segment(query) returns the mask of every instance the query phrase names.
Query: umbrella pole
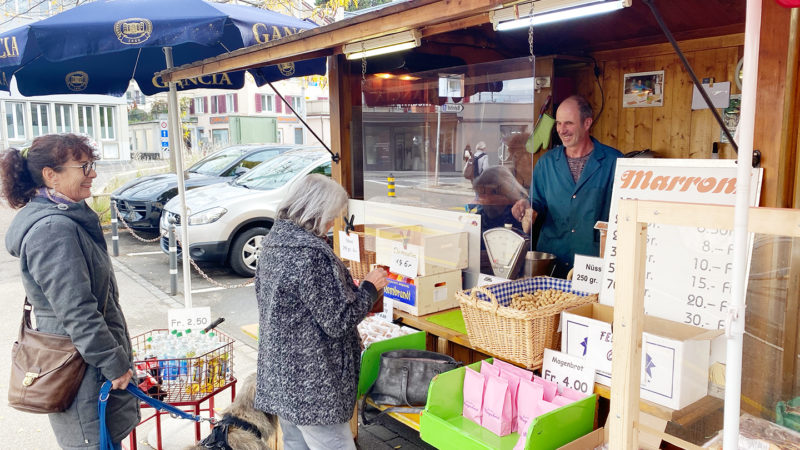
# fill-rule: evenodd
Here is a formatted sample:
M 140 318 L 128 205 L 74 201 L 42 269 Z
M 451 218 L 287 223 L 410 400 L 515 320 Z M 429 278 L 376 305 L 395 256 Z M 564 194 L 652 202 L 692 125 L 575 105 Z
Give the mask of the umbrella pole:
M 170 125 L 169 140 L 170 149 L 174 154 L 177 183 L 181 210 L 180 242 L 182 247 L 182 268 L 184 284 L 184 302 L 186 308 L 192 308 L 191 287 L 191 269 L 189 260 L 188 213 L 186 203 L 182 146 L 181 129 L 179 116 L 176 83 L 170 81 L 168 97 L 168 121 Z M 167 69 L 173 68 L 172 47 L 163 47 Z
M 756 101 L 757 78 L 760 35 L 762 0 L 747 0 L 746 19 L 743 65 L 744 71 L 742 91 L 741 114 L 739 124 L 739 144 L 734 225 L 734 250 L 732 290 L 726 334 L 727 338 L 726 363 L 723 448 L 727 450 L 738 449 L 739 439 L 743 338 L 745 327 L 745 282 L 747 274 L 748 208 L 752 166 Z

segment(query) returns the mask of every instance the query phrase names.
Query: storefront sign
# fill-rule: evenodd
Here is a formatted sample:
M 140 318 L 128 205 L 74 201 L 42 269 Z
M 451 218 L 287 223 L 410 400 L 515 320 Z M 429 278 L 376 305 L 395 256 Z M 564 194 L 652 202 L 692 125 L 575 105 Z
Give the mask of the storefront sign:
M 418 272 L 419 254 L 417 246 L 409 245 L 404 246 L 400 241 L 393 244 L 390 268 L 391 272 L 403 275 L 407 277 L 413 278 L 417 277 Z
M 170 309 L 168 312 L 168 330 L 177 330 L 183 332 L 188 329 L 196 330 L 205 328 L 211 323 L 210 316 L 210 307 L 199 307 L 195 308 L 190 308 Z
M 601 285 L 603 266 L 603 258 L 575 254 L 574 271 L 572 281 L 572 289 L 582 292 L 593 294 L 599 293 Z
M 542 369 L 543 379 L 557 383 L 563 387 L 569 388 L 585 394 L 590 394 L 594 391 L 595 369 L 585 359 L 550 349 L 545 349 Z
M 343 231 L 339 231 L 339 253 L 341 258 L 351 260 L 356 262 L 360 262 L 360 251 L 358 235 L 354 233 L 348 234 Z
M 412 306 L 416 305 L 416 286 L 399 281 L 390 279 L 384 289 L 384 303 L 388 299 L 392 301 L 397 301 Z
M 647 240 L 645 286 L 645 313 L 677 322 L 710 329 L 723 328 L 729 303 L 731 299 L 733 248 L 733 230 L 677 227 L 661 224 L 650 224 L 647 230 Z M 735 205 L 737 168 L 734 160 L 619 159 L 616 166 L 604 259 L 604 272 L 600 295 L 600 303 L 614 305 L 617 247 L 617 208 L 619 198 L 721 205 Z M 749 206 L 757 206 L 762 178 L 762 169 L 752 169 Z
M 229 121 L 229 117 L 227 116 L 219 116 L 215 117 L 210 117 L 209 119 L 209 123 L 212 124 L 221 124 L 228 123 Z

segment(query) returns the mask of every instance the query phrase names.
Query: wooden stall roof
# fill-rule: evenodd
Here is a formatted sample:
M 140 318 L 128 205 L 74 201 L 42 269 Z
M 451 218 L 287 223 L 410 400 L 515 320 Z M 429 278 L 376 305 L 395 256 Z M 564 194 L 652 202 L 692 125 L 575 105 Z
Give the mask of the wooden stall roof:
M 513 3 L 499 0 L 415 0 L 396 3 L 384 8 L 284 38 L 245 48 L 223 55 L 161 72 L 163 79 L 168 81 L 342 53 L 343 44 L 410 29 L 421 30 L 424 47 L 451 55 L 460 47 L 464 50 L 456 54 L 471 63 L 469 56 L 489 61 L 524 55 L 528 53 L 527 29 L 495 34 L 489 19 L 489 12 Z M 600 50 L 617 49 L 666 41 L 647 6 L 639 0 L 633 0 L 632 6 L 621 11 L 572 21 L 537 26 L 534 33 L 535 53 L 541 55 L 560 53 L 586 54 Z M 739 0 L 669 0 L 656 3 L 676 38 L 689 39 L 743 32 L 746 2 Z

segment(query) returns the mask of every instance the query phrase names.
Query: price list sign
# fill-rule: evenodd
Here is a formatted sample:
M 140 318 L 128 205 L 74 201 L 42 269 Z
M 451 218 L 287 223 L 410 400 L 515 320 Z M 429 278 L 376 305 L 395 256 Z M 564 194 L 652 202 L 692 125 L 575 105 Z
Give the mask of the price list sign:
M 649 224 L 647 232 L 647 249 L 645 283 L 645 314 L 708 329 L 723 328 L 732 288 L 733 230 L 692 228 L 658 224 Z M 619 159 L 616 168 L 605 250 L 603 278 L 600 294 L 600 303 L 614 305 L 617 241 L 617 208 L 619 198 L 721 205 L 735 205 L 737 167 L 734 160 L 649 160 Z M 762 177 L 762 169 L 752 169 L 749 206 L 757 206 Z

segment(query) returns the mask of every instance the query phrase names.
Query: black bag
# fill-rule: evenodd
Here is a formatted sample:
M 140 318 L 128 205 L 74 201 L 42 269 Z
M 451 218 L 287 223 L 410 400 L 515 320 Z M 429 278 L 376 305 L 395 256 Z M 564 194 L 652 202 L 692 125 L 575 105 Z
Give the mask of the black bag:
M 364 397 L 370 397 L 375 404 L 382 405 L 402 406 L 385 409 L 380 415 L 391 412 L 419 413 L 426 403 L 429 385 L 434 376 L 459 367 L 460 363 L 456 362 L 452 357 L 439 353 L 420 350 L 397 350 L 385 352 L 381 356 L 380 367 L 376 381 Z M 362 420 L 365 424 L 369 423 L 364 414 L 364 404 L 362 404 Z

